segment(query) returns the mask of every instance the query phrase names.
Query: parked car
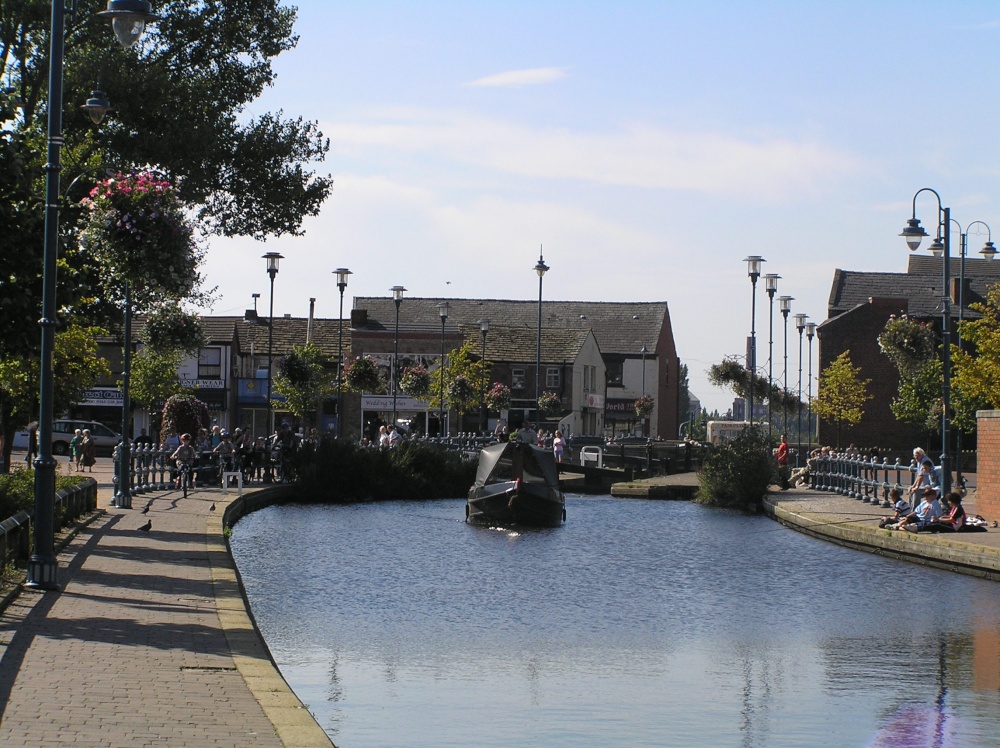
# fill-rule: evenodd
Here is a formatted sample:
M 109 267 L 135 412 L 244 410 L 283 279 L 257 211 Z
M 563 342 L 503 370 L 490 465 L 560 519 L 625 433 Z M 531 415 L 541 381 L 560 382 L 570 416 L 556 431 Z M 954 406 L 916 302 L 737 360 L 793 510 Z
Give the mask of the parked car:
M 110 454 L 121 439 L 119 434 L 107 426 L 98 422 L 69 419 L 61 419 L 53 422 L 52 441 L 52 452 L 57 455 L 69 455 L 69 443 L 77 429 L 89 429 L 96 446 L 98 452 L 102 454 Z M 20 449 L 27 449 L 29 436 L 27 430 L 15 433 L 14 447 Z

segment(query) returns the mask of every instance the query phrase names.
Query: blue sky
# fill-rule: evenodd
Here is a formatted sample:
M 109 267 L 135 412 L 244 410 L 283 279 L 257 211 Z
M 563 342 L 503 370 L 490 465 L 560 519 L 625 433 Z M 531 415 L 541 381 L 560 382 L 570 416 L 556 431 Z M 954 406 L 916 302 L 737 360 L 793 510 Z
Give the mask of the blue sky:
M 298 47 L 277 59 L 278 81 L 247 114 L 276 110 L 318 121 L 333 144 L 321 171 L 332 174 L 335 187 L 320 216 L 305 223 L 305 235 L 266 242 L 213 239 L 205 270 L 220 294 L 215 313 L 238 313 L 251 304 L 251 292 L 269 292 L 262 253 L 277 250 L 285 256 L 275 287 L 275 313 L 305 316 L 309 297 L 317 297 L 317 315 L 336 318 L 339 298 L 331 270 L 343 266 L 353 271 L 346 297 L 382 295 L 399 283 L 412 295 L 537 299 L 536 263 L 541 244 L 550 271 L 543 280 L 546 300 L 668 301 L 680 359 L 689 365 L 692 391 L 709 407 L 726 411 L 733 394 L 707 384 L 708 366 L 743 350 L 750 327 L 750 287 L 743 258 L 753 253 L 765 257 L 764 271 L 781 274 L 778 293 L 793 296 L 792 311 L 823 322 L 834 270 L 904 271 L 908 252 L 900 236 L 917 189 L 935 187 L 963 227 L 978 219 L 995 226 L 1000 161 L 997 154 L 1000 5 L 984 2 L 433 2 L 299 1 Z M 758 363 L 767 367 L 768 303 L 761 284 L 757 296 Z M 775 301 L 775 376 L 782 370 L 782 323 Z M 921 195 L 916 214 L 933 231 L 936 203 Z M 797 381 L 797 334 L 790 320 L 789 367 L 792 387 Z M 970 251 L 978 251 L 986 236 L 971 236 Z

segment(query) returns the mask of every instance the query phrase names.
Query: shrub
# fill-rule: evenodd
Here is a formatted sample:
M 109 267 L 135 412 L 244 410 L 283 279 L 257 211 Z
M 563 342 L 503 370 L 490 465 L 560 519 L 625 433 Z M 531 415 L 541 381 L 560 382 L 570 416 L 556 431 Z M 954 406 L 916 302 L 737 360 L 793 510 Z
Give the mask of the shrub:
M 700 503 L 741 509 L 747 511 L 759 509 L 763 499 L 767 495 L 769 486 L 777 480 L 777 465 L 772 455 L 766 434 L 758 427 L 744 429 L 732 442 L 715 449 L 707 456 L 699 476 L 700 488 L 696 500 Z
M 208 428 L 210 424 L 210 419 L 207 405 L 193 396 L 174 395 L 167 400 L 162 411 L 162 428 L 165 433 L 174 432 L 178 434 L 189 433 L 193 435 L 201 428 Z
M 0 475 L 0 521 L 15 515 L 22 510 L 34 514 L 34 470 L 24 469 L 15 469 L 10 474 Z M 78 475 L 56 475 L 55 491 L 71 487 L 86 479 Z

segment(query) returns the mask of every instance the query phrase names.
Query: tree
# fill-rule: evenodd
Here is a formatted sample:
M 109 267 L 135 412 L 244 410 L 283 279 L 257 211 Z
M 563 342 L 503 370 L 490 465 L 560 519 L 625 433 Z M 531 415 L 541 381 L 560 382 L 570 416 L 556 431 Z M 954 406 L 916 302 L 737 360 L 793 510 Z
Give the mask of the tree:
M 974 348 L 975 356 L 953 346 L 952 351 L 953 372 L 952 385 L 952 402 L 955 407 L 954 422 L 965 431 L 975 427 L 975 410 L 1000 409 L 1000 285 L 993 285 L 987 291 L 984 302 L 970 304 L 971 308 L 983 315 L 979 319 L 963 321 L 961 329 L 962 341 Z
M 825 369 L 820 373 L 818 393 L 812 404 L 812 410 L 818 417 L 836 424 L 837 430 L 837 446 L 840 447 L 840 433 L 842 424 L 855 425 L 863 418 L 864 404 L 874 397 L 867 391 L 872 379 L 860 379 L 861 369 L 851 363 L 849 350 L 845 350 Z
M 273 379 L 274 392 L 285 399 L 285 404 L 293 414 L 306 420 L 311 424 L 315 424 L 315 414 L 325 400 L 336 394 L 336 385 L 331 373 L 331 362 L 314 344 L 308 343 L 303 346 L 293 346 L 292 350 L 279 364 L 277 373 Z
M 467 413 L 478 407 L 483 388 L 487 384 L 489 366 L 477 356 L 475 342 L 468 339 L 457 349 L 448 354 L 448 365 L 435 371 L 435 382 L 430 403 L 432 408 L 441 408 L 440 397 L 441 380 L 443 376 L 447 407 L 458 413 Z
M 138 351 L 132 359 L 130 389 L 131 397 L 134 402 L 145 407 L 153 416 L 156 408 L 173 396 L 185 394 L 186 390 L 181 381 L 178 371 L 182 358 L 181 352 L 175 349 L 158 350 L 150 347 L 144 347 Z M 152 433 L 159 432 L 159 426 L 153 425 Z
M 679 421 L 682 423 L 691 418 L 691 397 L 689 389 L 689 370 L 687 365 L 682 363 L 679 367 L 679 381 L 678 410 Z

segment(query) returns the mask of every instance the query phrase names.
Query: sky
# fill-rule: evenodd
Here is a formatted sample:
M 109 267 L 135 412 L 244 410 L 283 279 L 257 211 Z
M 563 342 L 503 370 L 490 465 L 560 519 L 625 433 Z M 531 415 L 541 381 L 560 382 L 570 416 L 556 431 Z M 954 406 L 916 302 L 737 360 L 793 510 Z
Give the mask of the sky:
M 744 257 L 764 256 L 763 271 L 780 274 L 777 295 L 793 296 L 792 311 L 823 322 L 835 270 L 905 272 L 909 251 L 899 234 L 912 212 L 914 194 L 923 187 L 934 187 L 963 229 L 975 220 L 998 226 L 998 100 L 1000 5 L 989 2 L 820 2 L 604 1 L 405 2 L 298 0 L 297 47 L 275 59 L 276 84 L 244 114 L 250 117 L 277 110 L 317 122 L 332 144 L 327 159 L 314 167 L 335 181 L 321 214 L 304 222 L 304 235 L 266 241 L 212 238 L 204 268 L 209 286 L 217 286 L 214 314 L 241 314 L 257 292 L 266 310 L 269 290 L 263 252 L 279 251 L 284 257 L 274 286 L 275 315 L 307 316 L 311 296 L 319 317 L 337 318 L 339 299 L 333 269 L 351 269 L 344 313 L 356 296 L 387 296 L 396 284 L 415 297 L 538 299 L 536 264 L 541 250 L 550 269 L 542 286 L 545 300 L 668 302 L 679 358 L 688 365 L 691 391 L 709 410 L 727 411 L 734 395 L 707 382 L 709 366 L 744 350 L 751 327 L 752 290 Z M 767 375 L 769 338 L 773 340 L 775 380 L 782 379 L 784 331 L 775 298 L 771 333 L 769 303 L 761 280 L 756 293 L 757 363 Z M 929 192 L 916 199 L 916 216 L 933 233 L 939 204 Z M 798 335 L 790 318 L 788 371 L 792 390 L 798 379 Z M 978 224 L 969 236 L 971 257 L 987 238 Z

